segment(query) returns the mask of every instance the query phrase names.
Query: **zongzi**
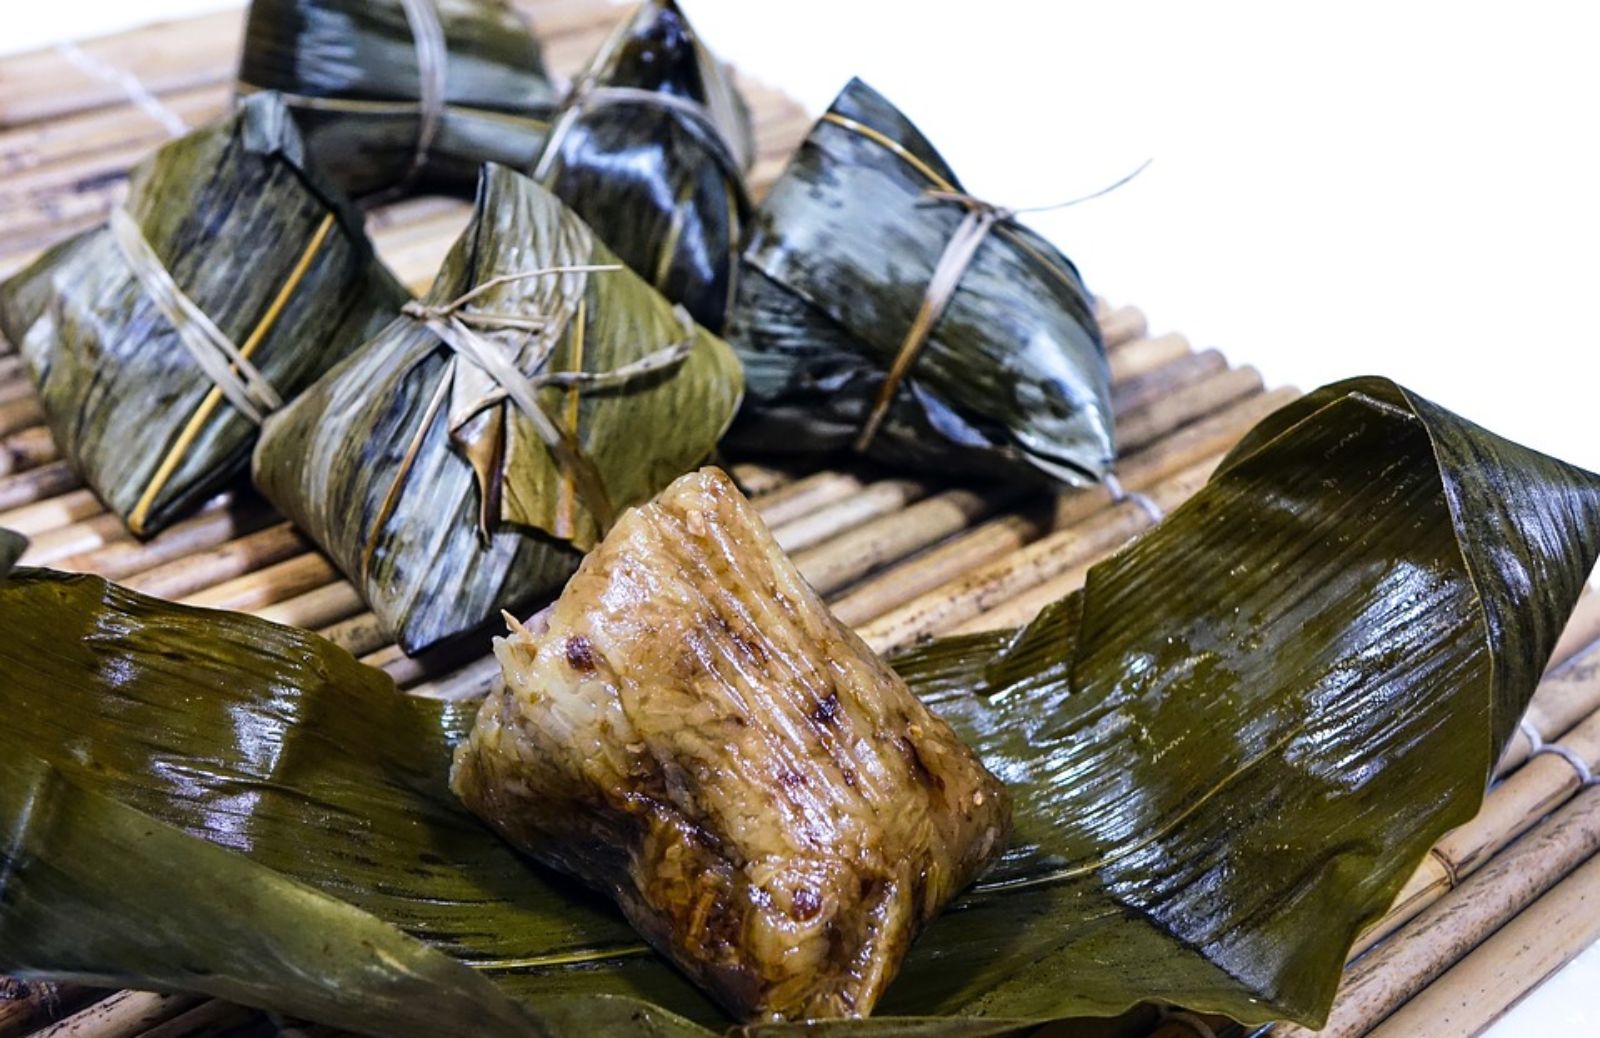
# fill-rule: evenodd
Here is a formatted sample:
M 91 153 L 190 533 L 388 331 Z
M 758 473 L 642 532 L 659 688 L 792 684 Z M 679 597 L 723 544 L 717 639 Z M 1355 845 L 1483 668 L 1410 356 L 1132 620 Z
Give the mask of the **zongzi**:
M 540 48 L 523 18 L 504 0 L 253 0 L 248 16 L 239 73 L 240 93 L 274 89 L 284 94 L 304 129 L 309 150 L 337 183 L 354 196 L 402 186 L 470 192 L 479 166 L 488 160 L 527 168 L 541 152 L 556 94 L 543 66 Z
M 395 316 L 409 296 L 372 252 L 358 212 L 307 162 L 302 141 L 282 101 L 264 94 L 245 103 L 231 117 L 168 144 L 132 171 L 127 199 L 106 225 L 60 244 L 0 288 L 0 326 L 25 359 L 57 444 L 100 498 L 138 535 L 153 534 L 206 499 L 246 466 L 260 421 Z
M 481 625 L 499 612 L 559 587 L 621 508 L 644 500 L 710 454 L 738 405 L 742 378 L 732 351 L 624 267 L 577 216 L 530 179 L 504 167 L 488 166 L 482 175 L 473 219 L 452 250 L 428 296 L 269 422 L 255 458 L 256 483 L 277 506 L 320 544 L 363 591 L 383 627 L 411 652 Z
M 1010 802 L 1002 784 L 860 639 L 832 617 L 725 474 L 709 468 L 680 478 L 651 503 L 629 512 L 579 569 L 545 620 L 496 645 L 507 683 L 482 706 L 470 739 L 458 751 L 451 784 L 471 809 L 531 854 L 610 893 L 639 931 L 742 1019 L 810 1019 L 867 1015 L 894 975 L 916 932 L 1005 848 Z
M 716 332 L 721 330 L 732 292 L 735 252 L 749 208 L 741 176 L 752 155 L 750 118 L 728 70 L 708 52 L 674 0 L 646 0 L 610 37 L 564 102 L 533 174 L 588 222 L 618 256 L 671 300 L 683 304 L 697 321 Z
M 1080 485 L 1104 478 L 1114 458 L 1108 367 L 1088 292 L 1071 262 L 1005 211 L 968 195 L 938 153 L 902 114 L 863 83 L 853 80 L 812 130 L 750 222 L 726 333 L 746 367 L 749 395 L 729 442 L 745 449 L 783 453 L 819 453 L 851 447 L 896 465 Z

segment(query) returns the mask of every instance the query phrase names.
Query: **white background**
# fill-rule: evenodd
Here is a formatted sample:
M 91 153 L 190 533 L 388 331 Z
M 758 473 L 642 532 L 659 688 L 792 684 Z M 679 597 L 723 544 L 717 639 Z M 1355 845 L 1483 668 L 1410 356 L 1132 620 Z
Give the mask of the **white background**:
M 722 54 L 820 111 L 850 75 L 859 74 L 905 110 L 941 149 L 973 193 L 1016 207 L 1074 198 L 1116 180 L 1148 157 L 1155 163 L 1132 183 L 1104 199 L 1031 219 L 1077 261 L 1094 289 L 1114 301 L 1142 306 L 1156 331 L 1177 330 L 1259 367 L 1269 382 L 1309 388 L 1350 374 L 1383 373 L 1503 434 L 1600 471 L 1594 384 L 1600 248 L 1600 75 L 1595 18 L 1579 3 L 1295 4 L 888 0 L 684 0 L 703 35 Z M 0 50 L 18 49 L 167 16 L 229 6 L 216 0 L 5 0 Z M 1582 1032 L 1597 1019 L 1588 998 L 1600 985 L 1600 949 L 1592 950 L 1495 1027 L 1495 1038 Z

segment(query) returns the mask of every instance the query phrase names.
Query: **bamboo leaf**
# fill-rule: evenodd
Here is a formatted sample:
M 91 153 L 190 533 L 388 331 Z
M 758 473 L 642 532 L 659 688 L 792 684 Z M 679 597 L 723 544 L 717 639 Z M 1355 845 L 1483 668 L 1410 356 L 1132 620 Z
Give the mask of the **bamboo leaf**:
M 893 392 L 881 426 L 868 453 L 896 466 L 1077 485 L 1102 479 L 1115 457 L 1107 362 L 1088 291 L 1070 260 L 1020 223 L 1002 221 L 982 238 L 897 388 L 887 385 L 924 310 L 935 275 L 977 200 L 958 201 L 964 186 L 917 128 L 883 97 L 858 80 L 847 85 L 809 134 L 752 218 L 742 251 L 737 293 L 725 334 L 747 368 L 748 399 L 729 441 L 744 450 L 813 455 L 856 445 L 886 387 Z
M 5 901 L 0 969 L 86 983 L 120 983 L 125 975 L 106 966 L 139 959 L 138 980 L 145 985 L 206 994 L 369 1033 L 413 1036 L 541 1033 L 514 1003 L 471 969 L 343 901 L 305 886 L 230 850 L 207 843 L 99 794 L 17 746 L 0 757 L 0 815 L 9 822 L 0 850 L 0 893 Z M 195 959 L 192 934 L 208 930 L 217 934 L 203 960 Z M 100 908 L 94 926 L 83 926 L 84 913 Z M 105 882 L 113 870 L 119 878 L 115 888 Z
M 1012 787 L 1018 836 L 1005 859 L 922 935 L 872 1021 L 828 1023 L 822 1034 L 1002 1035 L 1056 1016 L 1105 1017 L 1090 1032 L 1130 1027 L 1129 1005 L 1150 999 L 1227 1013 L 1245 1021 L 1321 1019 L 1354 934 L 1377 915 L 1438 835 L 1476 811 L 1493 763 L 1600 548 L 1600 478 L 1506 442 L 1381 379 L 1331 386 L 1268 418 L 1227 460 L 1207 487 L 1143 539 L 1091 571 L 1086 586 L 1021 631 L 937 641 L 896 662 L 902 673 Z M 0 760 L 41 759 L 61 781 L 182 831 L 162 860 L 197 863 L 216 849 L 354 907 L 476 968 L 558 1035 L 595 1033 L 591 1013 L 607 1013 L 608 1034 L 699 1036 L 727 1022 L 637 941 L 611 910 L 514 856 L 454 804 L 444 786 L 449 747 L 466 718 L 395 693 L 387 681 L 314 636 L 246 618 L 167 605 L 103 583 L 22 569 L 0 584 L 0 672 L 7 673 Z M 0 889 L 0 902 L 28 909 L 0 914 L 4 967 L 50 976 L 53 968 L 15 921 L 51 913 L 63 943 L 111 918 L 142 918 L 124 861 L 85 864 L 70 885 Z M 204 925 L 173 927 L 157 948 L 129 934 L 71 969 L 121 983 L 186 984 L 157 975 L 176 943 L 187 966 L 228 965 L 261 1001 L 312 998 L 284 962 L 230 959 L 215 920 L 254 921 L 223 907 Z M 0 845 L 11 863 L 75 857 L 66 833 L 20 820 L 40 770 L 14 765 L 0 779 Z M 437 973 L 441 1005 L 467 989 Z M 768 1025 L 758 1035 L 800 1034 L 799 1026 Z
M 28 541 L 26 537 L 11 530 L 0 528 L 0 579 L 6 577 L 14 565 L 27 549 Z
M 492 372 L 448 343 L 428 321 L 409 316 L 394 322 L 267 423 L 254 461 L 255 481 L 268 498 L 318 542 L 360 588 L 387 631 L 412 652 L 471 630 L 560 586 L 606 522 L 572 461 L 557 454 L 532 420 L 538 410 L 592 466 L 594 480 L 615 510 L 641 502 L 711 453 L 739 404 L 743 375 L 727 344 L 692 323 L 617 258 L 574 213 L 528 178 L 504 167 L 486 166 L 471 222 L 448 255 L 423 305 L 438 309 L 474 293 L 461 315 L 475 325 L 501 370 Z M 563 386 L 547 381 L 553 374 L 615 372 L 675 346 L 688 347 L 676 362 L 618 385 Z M 533 409 L 508 399 L 506 372 L 535 380 Z
M 429 53 L 402 0 L 252 0 L 247 18 L 239 72 L 240 94 L 264 90 L 281 92 L 306 136 L 308 150 L 341 188 L 356 197 L 402 186 L 470 195 L 481 163 L 496 162 L 526 168 L 542 151 L 556 94 L 544 67 L 540 46 L 522 14 L 504 0 L 423 0 L 435 13 L 441 45 L 429 65 L 439 85 L 437 121 L 424 126 L 424 74 L 418 53 Z
M 742 174 L 753 153 L 751 117 L 735 87 L 732 72 L 709 53 L 675 0 L 646 0 L 616 28 L 563 103 L 533 174 L 588 222 L 624 262 L 712 331 L 721 331 L 732 293 L 736 251 L 749 210 Z
M 55 441 L 102 501 L 140 536 L 152 535 L 193 509 L 245 470 L 257 435 L 258 423 L 220 390 L 215 371 L 232 369 L 219 351 L 208 371 L 183 332 L 194 322 L 151 287 L 167 280 L 251 364 L 278 398 L 290 399 L 386 323 L 409 296 L 373 253 L 358 211 L 307 162 L 303 141 L 279 98 L 265 94 L 248 101 L 230 116 L 170 143 L 133 169 L 123 211 L 149 251 L 148 268 L 137 268 L 125 239 L 104 225 L 58 245 L 0 287 L 0 328 L 17 347 L 36 387 Z M 251 259 L 245 272 L 221 259 L 247 247 Z

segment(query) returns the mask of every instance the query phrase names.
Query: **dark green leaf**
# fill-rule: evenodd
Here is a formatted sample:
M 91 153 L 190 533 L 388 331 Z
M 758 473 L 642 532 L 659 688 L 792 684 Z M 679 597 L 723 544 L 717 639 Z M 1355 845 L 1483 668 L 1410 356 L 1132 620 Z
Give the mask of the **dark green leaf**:
M 8 529 L 0 529 L 0 579 L 4 578 L 27 549 L 28 541 L 26 537 Z
M 241 91 L 274 90 L 283 93 L 306 135 L 308 150 L 343 190 L 358 196 L 400 185 L 469 194 L 484 161 L 527 167 L 542 149 L 556 95 L 543 66 L 539 45 L 521 14 L 503 0 L 424 0 L 436 8 L 445 42 L 443 106 L 436 133 L 420 167 L 415 168 L 422 112 L 417 43 L 402 0 L 251 0 L 238 76 Z
M 1325 388 L 1267 418 L 1229 457 L 1208 486 L 1147 536 L 1090 572 L 1086 586 L 1021 632 L 936 643 L 899 664 L 1018 793 L 1018 839 L 1009 858 L 970 895 L 964 926 L 980 929 L 986 913 L 1011 922 L 1020 971 L 978 969 L 949 997 L 955 1005 L 1018 1012 L 1107 1012 L 1138 993 L 1257 1022 L 1284 1016 L 1314 1025 L 1325 1016 L 1346 954 L 1359 930 L 1383 912 L 1430 845 L 1476 812 L 1494 764 L 1527 702 L 1600 546 L 1600 478 L 1502 440 L 1382 379 L 1362 379 Z M 1067 928 L 1049 907 L 1065 904 L 1080 921 Z
M 646 0 L 615 32 L 580 79 L 556 119 L 557 133 L 538 165 L 538 178 L 591 225 L 619 257 L 673 301 L 683 303 L 697 320 L 714 331 L 722 328 L 733 286 L 734 253 L 749 209 L 741 174 L 751 155 L 751 119 L 734 86 L 732 74 L 708 52 L 674 0 Z M 593 88 L 629 88 L 696 105 L 701 117 L 635 100 L 602 104 Z
M 373 254 L 358 213 L 307 165 L 301 139 L 280 100 L 261 95 L 230 117 L 165 146 L 132 171 L 126 208 L 179 288 L 255 365 L 280 397 L 290 399 L 389 320 L 409 296 Z M 0 327 L 21 353 L 38 390 L 55 441 L 99 497 L 139 535 L 151 535 L 200 504 L 246 468 L 258 426 L 224 399 L 136 276 L 110 231 L 102 226 L 59 245 L 0 288 Z M 248 270 L 220 260 L 248 250 Z
M 560 586 L 600 533 L 600 524 L 569 470 L 558 462 L 490 375 L 448 347 L 423 322 L 399 319 L 268 423 L 255 462 L 256 483 L 271 500 L 324 548 L 362 590 L 379 619 L 409 652 L 461 633 Z M 737 407 L 742 384 L 737 362 L 723 341 L 684 323 L 668 302 L 629 270 L 548 275 L 499 285 L 471 303 L 475 311 L 550 319 L 541 332 L 485 331 L 523 374 L 612 371 L 691 336 L 694 346 L 681 364 L 618 387 L 581 391 L 552 385 L 539 390 L 539 405 L 587 453 L 616 509 L 642 501 L 709 455 Z M 616 258 L 571 211 L 525 176 L 486 166 L 473 220 L 452 250 L 424 303 L 446 304 L 494 277 L 554 267 L 617 264 Z
M 726 334 L 747 368 L 748 397 L 730 442 L 749 450 L 813 454 L 845 448 L 856 440 L 915 319 L 935 268 L 967 210 L 957 203 L 933 203 L 929 190 L 961 191 L 961 183 L 906 117 L 862 82 L 852 81 L 817 123 L 752 219 Z M 1003 223 L 985 238 L 918 358 L 897 391 L 870 453 L 894 465 L 1075 484 L 1101 479 L 1115 457 L 1106 359 L 1088 293 L 1070 261 L 1021 224 Z
M 1430 843 L 1475 812 L 1500 745 L 1523 707 L 1600 546 L 1600 479 L 1497 438 L 1378 378 L 1328 387 L 1268 419 L 1232 454 L 1206 489 L 1141 540 L 1091 571 L 1086 587 L 1021 632 L 936 641 L 897 665 L 1014 790 L 1018 839 L 1004 861 L 922 935 L 873 1021 L 827 1024 L 826 1034 L 1000 1035 L 1053 1016 L 1117 1016 L 1138 1000 L 1170 1001 L 1252 1020 L 1320 1020 L 1356 931 L 1383 910 Z M 716 1013 L 636 941 L 611 911 L 518 860 L 480 828 L 443 792 L 448 740 L 461 718 L 404 696 L 318 638 L 251 619 L 172 607 L 87 579 L 20 570 L 0 586 L 0 670 L 7 675 L 0 757 L 40 756 L 67 781 L 350 904 L 478 967 L 560 1034 L 595 1034 L 589 1013 L 610 1012 L 607 1034 L 700 1034 L 666 1010 L 717 1024 Z M 110 862 L 49 894 L 59 926 L 92 930 L 140 894 Z M 129 938 L 74 969 L 124 983 L 157 983 L 158 952 Z M 0 833 L 25 835 L 5 854 L 23 861 L 55 854 L 50 829 L 20 825 L 16 784 L 0 778 Z M 215 919 L 241 918 L 221 908 L 204 924 L 170 931 L 191 964 L 229 963 Z M 12 913 L 0 915 L 7 967 L 50 974 L 7 929 Z M 269 960 L 239 984 L 308 997 Z M 897 1021 L 897 1012 L 950 1020 Z M 593 992 L 634 997 L 591 1003 Z
M 0 756 L 0 817 L 8 822 L 5 842 L 0 842 L 1 970 L 93 984 L 118 984 L 128 976 L 122 965 L 138 960 L 137 980 L 149 987 L 202 993 L 355 1030 L 398 1036 L 542 1034 L 514 1003 L 472 969 L 342 901 L 301 884 L 234 852 L 192 837 L 93 790 L 15 746 Z M 193 936 L 206 931 L 214 935 L 199 956 Z

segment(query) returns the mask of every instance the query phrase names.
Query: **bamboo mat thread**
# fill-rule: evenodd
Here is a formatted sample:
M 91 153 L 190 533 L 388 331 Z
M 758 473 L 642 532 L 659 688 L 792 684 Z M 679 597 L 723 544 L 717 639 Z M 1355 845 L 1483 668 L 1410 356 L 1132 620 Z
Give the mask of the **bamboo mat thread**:
M 891 475 L 865 466 L 809 472 L 789 465 L 737 459 L 731 468 L 808 579 L 874 646 L 888 651 L 930 635 L 1014 625 L 1081 584 L 1087 567 L 1150 527 L 1139 506 L 1094 488 L 1053 497 Z M 1472 1005 L 1435 1034 L 1462 1034 L 1536 980 L 1590 932 L 1568 927 L 1562 947 L 1535 953 L 1493 951 L 1600 892 L 1600 794 L 1581 786 L 1570 762 L 1547 753 L 1530 757 L 1531 740 L 1520 735 L 1502 763 L 1502 777 L 1477 820 L 1445 837 L 1362 944 L 1370 952 L 1348 971 L 1329 1035 L 1395 1034 L 1434 997 Z M 491 658 L 406 657 L 385 640 L 354 590 L 321 554 L 246 487 L 230 490 L 149 542 L 134 541 L 60 459 L 19 358 L 0 342 L 0 524 L 31 535 L 27 563 L 103 575 L 152 594 L 314 628 L 388 673 L 413 694 L 455 699 L 483 693 L 496 676 Z M 166 138 L 166 130 L 111 85 L 50 50 L 0 60 L 0 278 L 21 268 L 44 247 L 103 220 L 131 165 Z M 1266 389 L 1259 374 L 1175 335 L 1150 336 L 1138 309 L 1102 307 L 1098 317 L 1110 350 L 1123 484 L 1169 510 L 1197 491 L 1223 455 L 1256 421 L 1296 397 L 1294 389 Z M 275 1032 L 259 1015 L 211 1000 L 136 992 L 96 993 L 69 986 L 0 1002 L 0 1038 L 31 1033 L 88 1038 Z M 173 114 L 194 126 L 226 111 L 243 15 L 229 11 L 82 43 L 93 60 L 136 74 Z M 1600 603 L 1585 597 L 1557 653 L 1528 717 L 1542 740 L 1561 740 L 1590 767 L 1600 767 Z M 417 197 L 370 213 L 369 226 L 380 252 L 412 290 L 424 288 L 469 213 L 465 202 Z M 532 18 L 557 76 L 576 73 L 622 11 L 593 0 L 517 0 Z M 799 105 L 759 83 L 743 80 L 757 123 L 756 195 L 768 186 L 811 122 Z M 1173 1015 L 1156 1032 L 1165 1036 L 1227 1032 L 1227 1022 Z

